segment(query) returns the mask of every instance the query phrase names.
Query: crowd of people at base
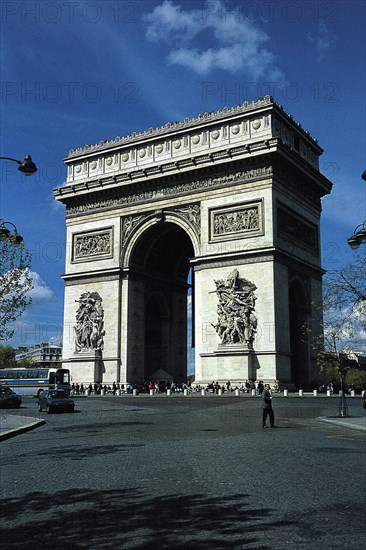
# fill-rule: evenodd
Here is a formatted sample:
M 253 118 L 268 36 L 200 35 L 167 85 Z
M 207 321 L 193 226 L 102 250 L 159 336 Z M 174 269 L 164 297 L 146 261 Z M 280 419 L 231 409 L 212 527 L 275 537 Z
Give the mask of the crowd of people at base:
M 340 391 L 341 387 L 340 385 L 333 385 L 333 383 L 330 383 L 326 385 L 322 384 L 317 388 L 319 393 L 324 393 L 328 391 L 330 391 L 332 394 L 336 392 L 337 393 Z M 345 387 L 345 393 L 350 395 L 353 391 L 357 392 L 357 388 L 353 385 L 349 385 Z
M 86 386 L 83 385 L 83 383 L 79 384 L 74 382 L 71 386 L 71 396 L 88 394 L 101 395 L 103 390 L 105 394 L 106 393 L 111 393 L 115 395 L 118 389 L 122 389 L 120 385 L 113 382 L 112 386 L 99 383 L 90 384 Z
M 190 382 L 177 384 L 172 381 L 150 381 L 145 383 L 145 390 L 149 393 L 152 389 L 156 393 L 164 393 L 169 390 L 173 393 L 181 393 L 185 390 L 192 391 L 192 386 Z
M 164 393 L 169 390 L 173 393 L 185 392 L 183 391 L 188 389 L 188 392 L 199 392 L 204 391 L 218 394 L 219 390 L 223 392 L 233 392 L 237 390 L 248 393 L 255 389 L 257 395 L 261 395 L 265 386 L 262 381 L 253 382 L 248 380 L 237 385 L 233 386 L 229 380 L 225 384 L 221 384 L 217 381 L 212 381 L 209 385 L 191 384 L 191 382 L 177 384 L 169 381 L 165 382 L 163 381 L 147 382 L 144 387 L 144 390 L 148 392 L 154 391 L 154 393 Z M 274 385 L 273 391 L 279 391 L 279 384 L 277 380 Z M 129 393 L 129 386 L 131 387 L 130 392 L 132 392 L 133 386 L 127 384 L 127 393 Z
M 254 381 L 247 380 L 234 387 L 229 380 L 225 384 L 221 384 L 217 381 L 206 385 L 194 384 L 190 382 L 177 384 L 171 381 L 149 381 L 141 386 L 130 384 L 116 384 L 114 381 L 112 385 L 92 383 L 86 386 L 78 383 L 73 383 L 71 387 L 71 395 L 75 396 L 80 395 L 101 395 L 102 393 L 116 395 L 118 389 L 128 394 L 132 394 L 134 389 L 136 391 L 150 393 L 152 389 L 154 393 L 165 393 L 168 389 L 172 393 L 182 393 L 185 389 L 189 392 L 198 392 L 204 391 L 218 394 L 220 389 L 223 392 L 233 392 L 237 390 L 244 393 L 248 393 L 255 389 L 256 395 L 262 395 L 264 387 L 263 381 Z M 271 391 L 279 391 L 279 383 L 280 382 L 276 381 Z
M 189 392 L 200 392 L 204 389 L 206 392 L 218 394 L 220 389 L 223 392 L 233 392 L 238 389 L 241 393 L 249 393 L 255 390 L 255 395 L 262 396 L 264 389 L 264 385 L 263 381 L 257 380 L 254 382 L 246 379 L 246 381 L 234 386 L 228 381 L 224 384 L 214 381 L 207 385 L 191 384 L 191 382 L 177 384 L 169 381 L 148 381 L 142 386 L 127 384 L 126 385 L 113 383 L 112 385 L 97 383 L 87 385 L 77 383 L 73 383 L 71 387 L 71 396 L 84 395 L 101 395 L 102 391 L 106 394 L 111 394 L 116 395 L 118 389 L 131 395 L 135 389 L 140 393 L 149 393 L 152 389 L 155 393 L 164 393 L 169 390 L 173 393 L 183 393 L 185 389 Z M 320 394 L 329 391 L 333 394 L 338 392 L 340 388 L 331 383 L 327 384 L 323 384 L 313 389 L 317 389 Z M 280 392 L 280 384 L 277 379 L 271 388 L 272 393 Z M 356 388 L 352 385 L 348 385 L 345 389 L 346 394 L 350 394 Z
M 324 384 L 322 384 L 318 387 L 314 387 L 314 389 L 317 389 L 319 393 L 324 393 L 327 391 L 331 391 L 332 395 L 336 390 L 336 389 L 333 384 L 334 383 L 330 383 L 326 385 Z

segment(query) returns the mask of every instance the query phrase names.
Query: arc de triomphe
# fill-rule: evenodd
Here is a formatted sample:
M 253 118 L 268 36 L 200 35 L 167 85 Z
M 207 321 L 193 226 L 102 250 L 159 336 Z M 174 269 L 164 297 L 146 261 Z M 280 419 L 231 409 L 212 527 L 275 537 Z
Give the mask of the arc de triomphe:
M 70 367 L 74 382 L 140 383 L 162 375 L 161 368 L 178 383 L 187 379 L 187 331 L 195 351 L 195 378 L 197 383 L 216 381 L 236 383 L 249 379 L 278 380 L 289 385 L 305 385 L 317 379 L 314 343 L 321 330 L 321 315 L 314 303 L 320 302 L 322 275 L 319 238 L 321 197 L 330 192 L 332 184 L 319 171 L 319 160 L 322 150 L 313 138 L 268 95 L 257 100 L 142 132 L 70 151 L 65 161 L 68 168 L 66 185 L 54 191 L 55 197 L 66 206 L 67 244 L 63 354 L 63 364 Z M 311 330 L 304 333 L 301 326 L 306 322 Z M 187 314 L 187 299 L 191 302 L 191 313 Z

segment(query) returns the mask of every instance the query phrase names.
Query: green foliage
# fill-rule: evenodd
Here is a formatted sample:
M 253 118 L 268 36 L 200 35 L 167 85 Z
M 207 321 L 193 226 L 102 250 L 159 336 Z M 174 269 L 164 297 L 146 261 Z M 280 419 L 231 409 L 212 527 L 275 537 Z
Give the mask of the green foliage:
M 339 384 L 340 382 L 343 387 L 346 373 L 348 369 L 347 363 L 344 359 L 341 354 L 327 350 L 322 350 L 318 355 L 318 362 L 319 370 L 325 373 L 326 381 L 335 384 Z
M 362 389 L 366 389 L 366 370 L 360 369 L 352 368 L 347 372 L 346 377 L 346 384 L 352 386 L 353 386 L 357 389 L 361 390 Z
M 16 245 L 7 238 L 0 238 L 0 341 L 4 341 L 10 339 L 14 333 L 13 322 L 20 317 L 31 301 L 28 293 L 33 288 L 32 279 L 30 275 L 31 255 L 29 251 L 25 248 L 23 244 Z
M 0 346 L 0 368 L 9 368 L 16 367 L 15 354 L 15 350 L 10 346 Z
M 337 367 L 333 365 L 331 365 L 324 368 L 324 370 L 327 384 L 328 383 L 339 384 L 339 371 Z
M 325 371 L 325 378 L 328 384 L 331 382 L 335 385 L 339 384 L 339 373 L 338 369 L 334 366 L 331 366 L 324 369 Z
M 32 364 L 30 360 L 30 359 L 25 358 L 18 361 L 17 362 L 16 366 L 20 368 L 29 368 Z

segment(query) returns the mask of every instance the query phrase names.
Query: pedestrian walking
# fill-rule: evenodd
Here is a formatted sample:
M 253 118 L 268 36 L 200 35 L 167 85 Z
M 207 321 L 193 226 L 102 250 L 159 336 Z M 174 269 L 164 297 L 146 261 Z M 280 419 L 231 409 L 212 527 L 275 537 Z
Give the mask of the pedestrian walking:
M 274 414 L 272 406 L 272 397 L 269 384 L 265 384 L 262 394 L 263 403 L 262 404 L 262 428 L 267 428 L 268 426 L 266 424 L 267 416 L 269 416 L 270 424 L 270 428 L 275 428 L 274 421 Z

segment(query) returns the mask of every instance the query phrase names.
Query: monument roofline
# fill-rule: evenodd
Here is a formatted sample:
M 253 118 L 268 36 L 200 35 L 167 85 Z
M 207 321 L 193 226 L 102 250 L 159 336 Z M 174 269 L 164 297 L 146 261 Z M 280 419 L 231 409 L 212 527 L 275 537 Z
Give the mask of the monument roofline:
M 303 128 L 300 123 L 296 122 L 292 116 L 285 111 L 281 105 L 274 101 L 273 96 L 267 95 L 252 101 L 246 101 L 234 107 L 225 107 L 213 112 L 204 112 L 193 118 L 187 118 L 181 121 L 169 122 L 160 127 L 152 128 L 139 132 L 135 131 L 128 135 L 122 137 L 118 136 L 113 139 L 100 141 L 99 143 L 86 145 L 69 151 L 69 155 L 64 159 L 66 163 L 71 162 L 77 158 L 93 155 L 99 152 L 104 153 L 130 144 L 139 143 L 162 137 L 182 131 L 209 125 L 211 123 L 216 123 L 221 120 L 228 120 L 244 114 L 255 114 L 256 111 L 262 111 L 270 108 L 283 118 L 287 119 L 288 123 L 299 131 L 305 139 L 307 139 L 320 155 L 324 151 L 318 144 L 316 139 L 312 137 L 310 133 Z

